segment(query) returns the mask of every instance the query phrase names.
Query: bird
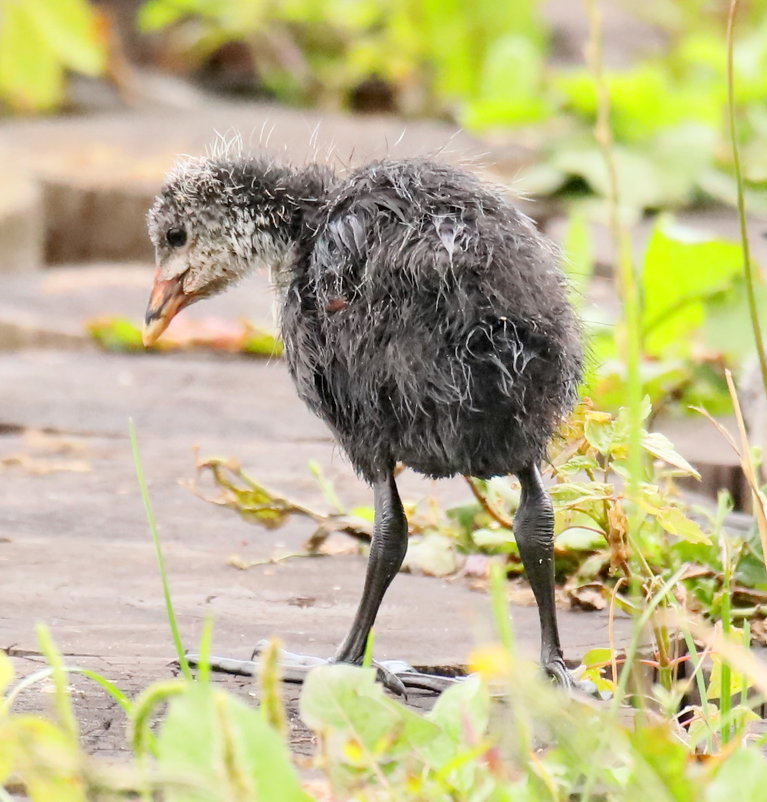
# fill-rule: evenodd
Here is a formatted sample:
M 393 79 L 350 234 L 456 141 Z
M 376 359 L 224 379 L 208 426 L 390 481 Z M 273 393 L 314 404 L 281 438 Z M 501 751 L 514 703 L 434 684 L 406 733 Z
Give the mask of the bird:
M 351 627 L 333 660 L 360 665 L 384 594 L 403 563 L 408 541 L 408 524 L 396 483 L 397 466 L 404 465 L 430 478 L 516 476 L 522 488 L 513 533 L 539 609 L 542 667 L 561 687 L 574 687 L 560 645 L 555 602 L 553 507 L 540 473 L 550 440 L 577 401 L 584 363 L 583 337 L 558 249 L 508 197 L 505 191 L 464 168 L 426 158 L 384 159 L 338 172 L 325 164 L 296 165 L 257 155 L 183 157 L 170 171 L 148 215 L 148 230 L 156 252 L 156 269 L 143 331 L 145 345 L 154 343 L 180 309 L 229 288 L 255 270 L 268 269 L 276 288 L 287 364 L 299 397 L 330 428 L 358 475 L 373 488 L 375 519 L 362 596 Z

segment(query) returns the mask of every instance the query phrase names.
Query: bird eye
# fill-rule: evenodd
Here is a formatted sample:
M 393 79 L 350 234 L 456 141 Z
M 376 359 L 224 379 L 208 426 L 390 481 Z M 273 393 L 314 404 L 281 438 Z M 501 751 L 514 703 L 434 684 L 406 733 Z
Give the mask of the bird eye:
M 174 247 L 181 247 L 187 242 L 187 232 L 182 228 L 174 227 L 167 230 L 166 235 L 166 240 L 169 246 Z

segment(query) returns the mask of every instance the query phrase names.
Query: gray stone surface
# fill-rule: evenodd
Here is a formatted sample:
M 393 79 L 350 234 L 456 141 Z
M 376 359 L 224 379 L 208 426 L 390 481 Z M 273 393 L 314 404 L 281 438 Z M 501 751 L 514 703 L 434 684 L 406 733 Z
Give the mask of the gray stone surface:
M 95 348 L 86 331 L 86 322 L 101 317 L 124 317 L 140 324 L 152 279 L 153 268 L 138 263 L 123 265 L 95 265 L 88 267 L 66 267 L 25 275 L 5 277 L 0 285 L 0 350 L 29 346 L 90 350 Z M 693 483 L 695 489 L 714 497 L 720 487 L 728 487 L 738 500 L 747 501 L 746 489 L 736 455 L 708 422 L 697 416 L 678 417 L 666 416 L 656 422 L 656 426 L 669 436 L 683 454 L 702 471 L 703 484 Z M 186 309 L 171 325 L 168 336 L 194 326 L 213 326 L 225 331 L 245 319 L 269 330 L 274 327 L 274 295 L 266 274 L 258 273 L 242 283 L 236 290 Z M 618 307 L 611 279 L 599 278 L 590 287 L 586 315 L 595 306 L 602 310 Z M 234 361 L 231 374 L 240 376 L 246 391 L 257 371 L 247 361 Z M 210 357 L 213 365 L 230 365 L 232 358 L 223 353 Z M 247 409 L 237 409 L 238 420 L 248 421 Z M 242 398 L 239 387 L 232 386 L 230 398 Z M 14 361 L 15 369 L 24 373 L 24 359 Z M 726 424 L 734 431 L 733 420 L 724 420 Z M 106 397 L 99 409 L 109 408 Z M 60 428 L 73 429 L 69 421 Z M 205 425 L 216 426 L 213 419 Z
M 45 620 L 70 662 L 101 670 L 131 692 L 169 674 L 172 652 L 156 565 L 136 482 L 127 431 L 129 417 L 134 419 L 165 549 L 174 598 L 185 643 L 194 648 L 206 615 L 215 615 L 215 651 L 244 658 L 258 639 L 279 633 L 289 648 L 329 656 L 348 628 L 363 584 L 364 557 L 351 542 L 347 553 L 321 558 L 301 558 L 240 571 L 227 563 L 235 552 L 245 560 L 266 559 L 299 549 L 314 527 L 297 518 L 273 533 L 248 525 L 230 511 L 205 504 L 177 481 L 194 476 L 194 446 L 204 454 L 237 456 L 257 478 L 291 496 L 322 508 L 323 498 L 306 465 L 311 458 L 319 461 L 348 505 L 370 504 L 370 490 L 355 477 L 325 428 L 298 402 L 283 364 L 199 356 L 130 356 L 45 350 L 1 353 L 0 472 L 0 647 L 13 647 L 18 670 L 25 674 L 39 667 L 33 624 Z M 424 663 L 464 663 L 472 646 L 491 637 L 487 595 L 471 591 L 465 581 L 399 574 L 388 595 L 377 626 L 376 654 Z M 79 710 L 93 750 L 117 755 L 124 744 L 120 715 L 95 687 L 77 679 Z M 562 635 L 568 657 L 576 661 L 587 649 L 608 643 L 606 615 L 561 611 Z M 429 482 L 408 472 L 399 480 L 406 500 L 434 493 L 446 504 L 468 497 L 462 481 Z M 539 645 L 536 608 L 514 604 L 511 612 L 522 652 L 534 660 Z M 288 689 L 298 749 L 311 743 L 295 717 L 295 689 Z M 37 710 L 46 696 L 30 692 L 21 705 Z M 252 688 L 247 681 L 227 678 L 224 683 L 244 694 Z M 626 643 L 628 622 L 618 620 L 618 641 Z M 31 439 L 26 429 L 49 431 Z M 418 705 L 430 704 L 429 697 L 413 697 Z

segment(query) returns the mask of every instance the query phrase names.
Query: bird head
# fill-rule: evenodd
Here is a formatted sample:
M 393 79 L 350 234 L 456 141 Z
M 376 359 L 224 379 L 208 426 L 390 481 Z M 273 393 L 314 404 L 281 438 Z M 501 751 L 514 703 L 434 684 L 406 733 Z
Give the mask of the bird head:
M 148 229 L 156 254 L 156 272 L 145 319 L 143 338 L 145 346 L 153 344 L 180 310 L 199 300 L 215 295 L 242 278 L 258 266 L 277 267 L 290 256 L 294 213 L 281 178 L 285 173 L 271 164 L 253 161 L 239 162 L 200 158 L 186 160 L 174 166 L 148 215 Z

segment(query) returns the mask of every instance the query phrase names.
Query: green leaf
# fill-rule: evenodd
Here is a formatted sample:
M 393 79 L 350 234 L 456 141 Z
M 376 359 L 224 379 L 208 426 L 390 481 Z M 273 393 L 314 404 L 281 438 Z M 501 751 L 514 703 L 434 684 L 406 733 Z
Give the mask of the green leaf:
M 194 10 L 196 3 L 190 2 L 184 3 L 183 0 L 176 2 L 170 2 L 166 0 L 147 0 L 140 9 L 137 19 L 140 30 L 146 32 L 154 32 L 169 26 L 178 21 Z
M 92 10 L 86 0 L 0 0 L 0 96 L 13 106 L 23 110 L 52 108 L 62 101 L 63 93 L 63 69 L 68 68 L 92 75 L 101 73 L 105 66 L 105 44 L 99 36 Z
M 586 653 L 581 659 L 581 664 L 587 667 L 592 667 L 598 665 L 606 664 L 610 662 L 612 658 L 612 651 L 608 648 L 595 648 Z
M 455 794 L 455 798 L 471 799 L 474 792 L 479 790 L 483 781 L 487 779 L 487 769 L 483 762 L 476 759 L 461 761 L 460 754 L 476 747 L 477 743 L 487 738 L 490 712 L 490 698 L 488 688 L 478 676 L 472 676 L 443 692 L 426 718 L 439 727 L 439 735 L 431 739 L 423 748 L 426 761 L 439 771 L 439 776 L 447 780 L 457 790 L 463 790 L 463 794 Z M 481 793 L 478 798 L 487 798 Z
M 542 90 L 541 82 L 543 66 L 540 48 L 527 37 L 517 34 L 509 34 L 495 40 L 491 45 L 484 61 L 480 76 L 477 95 L 469 104 L 463 117 L 466 127 L 479 129 L 499 125 L 516 125 L 541 121 L 551 114 L 551 106 Z M 514 81 L 509 82 L 509 75 L 514 75 Z
M 88 802 L 86 795 L 86 783 L 82 775 L 83 756 L 73 744 L 70 734 L 53 723 L 38 716 L 24 715 L 13 718 L 13 734 L 19 747 L 16 751 L 13 772 L 24 780 L 25 794 L 32 802 Z M 0 764 L 0 773 L 5 767 Z
M 172 699 L 158 738 L 158 762 L 163 772 L 183 779 L 188 787 L 169 786 L 165 797 L 171 802 L 216 802 L 223 799 L 257 799 L 263 802 L 310 802 L 311 797 L 303 791 L 291 761 L 289 749 L 260 713 L 229 694 L 213 688 L 209 685 L 189 684 L 183 694 Z
M 577 525 L 566 528 L 556 536 L 556 545 L 558 550 L 581 551 L 593 551 L 605 547 L 605 536 L 601 533 Z
M 767 759 L 757 748 L 738 748 L 726 759 L 722 761 L 713 781 L 709 784 L 705 791 L 704 802 L 731 802 L 735 798 L 743 800 L 757 800 L 763 798 L 767 782 Z
M 549 488 L 550 495 L 559 504 L 575 505 L 581 502 L 609 499 L 615 494 L 613 484 L 597 482 L 570 482 L 556 484 Z
M 452 686 L 443 692 L 426 718 L 438 726 L 443 734 L 448 735 L 456 744 L 465 743 L 467 734 L 478 740 L 486 733 L 489 723 L 490 698 L 488 689 L 477 676 L 473 676 L 460 683 Z
M 730 205 L 737 205 L 737 194 L 736 181 L 733 175 L 721 169 L 711 168 L 702 173 L 699 177 L 699 182 L 702 190 L 715 200 Z M 767 214 L 767 193 L 760 187 L 752 188 L 747 185 L 745 191 L 746 206 L 750 214 L 763 216 Z
M 706 317 L 706 302 L 729 289 L 741 271 L 742 253 L 740 244 L 716 239 L 697 231 L 672 224 L 668 218 L 662 218 L 655 227 L 646 252 L 642 274 L 644 302 L 643 314 L 644 344 L 648 353 L 658 356 L 667 356 L 671 353 L 686 355 L 691 351 L 692 342 L 691 335 L 703 325 Z
M 706 691 L 706 698 L 709 700 L 721 699 L 722 693 L 722 669 L 723 659 L 721 655 L 715 653 L 711 655 L 712 663 L 712 667 Z M 737 696 L 752 685 L 748 680 L 743 673 L 736 671 L 731 671 L 729 688 L 731 696 Z M 742 633 L 738 630 L 739 636 L 742 637 Z
M 13 106 L 22 110 L 51 108 L 60 103 L 63 95 L 63 72 L 60 64 L 22 4 L 6 0 L 0 8 L 2 19 L 0 26 L 0 95 Z
M 683 539 L 691 543 L 710 544 L 711 539 L 696 522 L 688 518 L 680 509 L 673 507 L 664 507 L 659 509 L 654 513 L 657 520 L 664 530 Z
M 362 506 L 358 507 L 355 507 L 350 510 L 350 515 L 368 522 L 373 523 L 375 520 L 375 511 L 374 507 L 368 506 Z
M 477 547 L 496 550 L 500 549 L 504 551 L 516 550 L 516 544 L 514 538 L 513 533 L 507 529 L 499 528 L 487 528 L 483 527 L 473 531 L 472 536 L 472 540 Z
M 706 306 L 706 318 L 702 326 L 701 337 L 705 347 L 713 353 L 723 355 L 734 364 L 739 364 L 744 356 L 753 350 L 753 336 L 748 309 L 748 302 L 745 282 L 741 276 L 737 276 L 728 292 L 711 300 Z M 767 285 L 757 282 L 755 289 L 757 308 L 767 310 Z M 714 415 L 709 402 L 703 404 Z M 729 396 L 725 386 L 724 391 Z
M 341 664 L 319 666 L 310 672 L 305 681 L 300 700 L 300 714 L 303 721 L 313 730 L 326 736 L 329 749 L 339 755 L 343 754 L 345 745 L 351 739 L 360 746 L 369 762 L 376 762 L 384 752 L 387 762 L 411 752 L 414 747 L 426 744 L 439 734 L 438 727 L 397 702 L 387 697 L 381 684 L 376 682 L 376 670 Z
M 104 43 L 99 37 L 93 10 L 86 0 L 24 0 L 24 7 L 44 42 L 56 55 L 63 66 L 90 75 L 97 75 L 104 70 L 106 59 L 106 52 Z
M 247 336 L 243 344 L 242 349 L 245 353 L 270 357 L 275 357 L 282 356 L 284 349 L 283 343 L 273 334 L 266 330 L 249 325 Z
M 614 422 L 612 417 L 609 413 L 601 412 L 592 412 L 587 413 L 584 425 L 584 433 L 587 441 L 591 446 L 604 455 L 608 455 L 614 436 Z
M 663 789 L 663 795 L 656 797 L 667 802 L 697 802 L 697 797 L 691 776 L 687 769 L 690 758 L 687 746 L 679 740 L 668 721 L 641 726 L 640 724 L 628 736 L 632 749 L 632 760 L 637 766 L 634 771 L 638 774 L 636 787 Z M 646 798 L 637 788 L 637 793 L 626 795 L 631 801 Z M 645 778 L 645 783 L 641 785 L 641 778 Z
M 613 151 L 615 166 L 621 188 L 621 199 L 622 211 L 627 214 L 632 213 L 636 216 L 644 208 L 657 208 L 665 205 L 665 200 L 661 172 L 651 156 L 643 152 L 616 145 Z M 577 144 L 565 146 L 551 154 L 549 160 L 552 167 L 569 175 L 581 178 L 598 195 L 606 198 L 610 194 L 610 176 L 602 154 L 598 146 L 591 144 Z
M 663 434 L 659 432 L 642 432 L 642 444 L 645 450 L 654 456 L 660 459 L 684 472 L 688 475 L 700 479 L 700 474 L 688 461 L 677 452 L 669 439 Z
M 141 329 L 132 321 L 126 318 L 114 317 L 96 319 L 86 322 L 86 330 L 99 346 L 109 351 L 126 352 L 139 352 L 144 350 L 142 335 Z
M 682 124 L 695 123 L 718 126 L 720 110 L 719 104 L 711 102 L 711 95 L 708 86 L 701 86 L 689 81 L 680 80 L 659 60 L 654 62 L 649 60 L 629 70 L 607 72 L 607 81 L 611 98 L 611 121 L 614 133 L 619 141 L 637 143 L 645 142 L 659 131 Z M 571 107 L 591 123 L 596 119 L 598 101 L 597 92 L 591 72 L 587 68 L 560 73 L 555 79 L 557 88 L 565 94 Z
M 416 569 L 432 576 L 446 576 L 455 572 L 458 567 L 457 557 L 453 540 L 447 536 L 435 532 L 427 534 L 419 539 L 410 539 L 406 556 L 403 565 L 409 569 Z
M 590 470 L 595 472 L 600 467 L 597 461 L 592 457 L 585 455 L 576 454 L 564 463 L 556 467 L 559 474 L 567 476 L 571 476 L 582 471 Z

